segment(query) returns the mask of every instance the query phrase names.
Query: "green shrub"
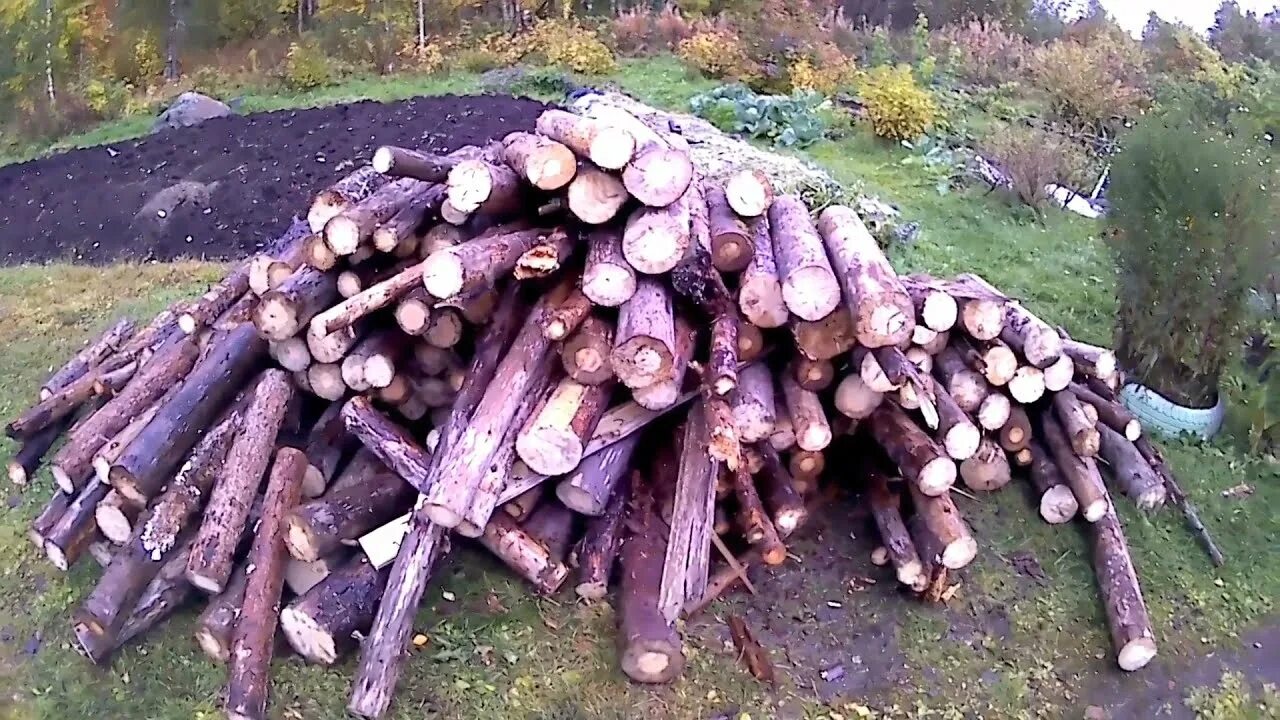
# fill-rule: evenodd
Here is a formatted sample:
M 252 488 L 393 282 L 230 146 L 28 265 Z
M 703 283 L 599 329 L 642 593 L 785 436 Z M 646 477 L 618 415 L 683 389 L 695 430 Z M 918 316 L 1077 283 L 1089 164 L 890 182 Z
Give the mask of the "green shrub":
M 859 93 L 874 132 L 878 136 L 897 141 L 913 139 L 925 133 L 937 117 L 937 106 L 929 91 L 917 85 L 910 66 L 900 65 L 896 67 L 880 66 L 868 72 L 860 84 Z
M 1122 38 L 1109 33 L 1102 33 L 1079 40 L 1063 39 L 1038 49 L 1032 55 L 1030 68 L 1034 83 L 1049 95 L 1053 110 L 1059 119 L 1079 126 L 1098 127 L 1115 117 L 1132 117 L 1138 115 L 1149 103 L 1146 73 L 1141 49 L 1133 39 L 1126 36 Z
M 1260 146 L 1248 139 L 1232 138 L 1188 120 L 1165 116 L 1148 119 L 1125 140 L 1125 148 L 1114 164 L 1109 198 L 1112 204 L 1113 251 L 1118 275 L 1117 351 L 1122 361 L 1145 384 L 1184 406 L 1204 407 L 1214 403 L 1224 368 L 1240 345 L 1247 293 L 1261 281 L 1276 237 L 1271 222 L 1276 167 Z
M 826 125 L 820 110 L 824 99 L 817 93 L 798 91 L 789 96 L 759 95 L 742 85 L 731 85 L 717 88 L 710 92 L 694 97 L 691 101 L 692 111 L 725 132 L 742 133 L 754 138 L 766 139 L 785 147 L 809 145 L 824 136 Z
M 1044 187 L 1050 183 L 1062 183 L 1080 189 L 1089 181 L 1090 161 L 1084 148 L 1060 134 L 1018 123 L 993 127 L 980 145 L 980 151 L 1003 170 L 1010 183 L 1010 191 L 1023 203 L 1034 208 L 1041 208 L 1049 199 Z
M 316 42 L 302 41 L 290 45 L 282 67 L 281 79 L 289 88 L 297 90 L 309 90 L 328 85 L 335 81 L 335 72 L 329 57 Z

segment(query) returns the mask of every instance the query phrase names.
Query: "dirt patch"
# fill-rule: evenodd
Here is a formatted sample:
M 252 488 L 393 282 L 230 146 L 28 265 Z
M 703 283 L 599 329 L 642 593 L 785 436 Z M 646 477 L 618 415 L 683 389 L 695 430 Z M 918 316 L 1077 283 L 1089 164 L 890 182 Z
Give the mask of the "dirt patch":
M 213 119 L 197 127 L 172 130 L 134 140 L 69 152 L 0 169 L 0 228 L 0 265 L 57 260 L 102 264 L 121 259 L 168 260 L 183 257 L 218 260 L 243 256 L 273 239 L 308 203 L 313 193 L 368 159 L 379 144 L 398 144 L 442 152 L 499 138 L 514 130 L 529 130 L 545 105 L 529 100 L 496 96 L 446 96 L 418 98 L 387 104 L 369 101 L 329 107 Z

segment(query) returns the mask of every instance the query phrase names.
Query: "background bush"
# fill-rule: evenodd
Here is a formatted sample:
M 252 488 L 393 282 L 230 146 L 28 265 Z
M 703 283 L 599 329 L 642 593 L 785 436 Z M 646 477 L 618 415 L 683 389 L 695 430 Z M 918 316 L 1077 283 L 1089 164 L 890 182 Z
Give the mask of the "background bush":
M 1087 191 L 1093 178 L 1090 159 L 1081 146 L 1060 134 L 1020 123 L 999 125 L 989 132 L 980 145 L 980 152 L 1004 172 L 1010 183 L 1010 190 L 1019 201 L 1034 208 L 1042 208 L 1049 198 L 1044 186 L 1053 183 L 1059 183 Z
M 881 66 L 866 73 L 859 86 L 859 95 L 876 136 L 896 141 L 913 140 L 926 132 L 937 117 L 937 106 L 928 90 L 919 86 L 909 66 L 901 65 L 895 67 Z

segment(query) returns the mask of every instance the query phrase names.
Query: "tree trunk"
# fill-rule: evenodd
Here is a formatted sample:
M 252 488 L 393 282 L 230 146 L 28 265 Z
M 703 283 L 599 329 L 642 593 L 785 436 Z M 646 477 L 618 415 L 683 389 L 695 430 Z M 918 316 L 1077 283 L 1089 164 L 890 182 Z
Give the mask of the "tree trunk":
M 620 666 L 628 677 L 637 682 L 654 683 L 670 682 L 681 674 L 685 663 L 681 640 L 670 614 L 661 604 L 661 590 L 667 577 L 664 559 L 673 557 L 661 521 L 655 510 L 653 497 L 645 486 L 633 492 L 624 518 L 625 536 L 620 552 L 619 564 L 621 577 L 617 602 L 617 640 Z
M 367 532 L 403 513 L 412 488 L 397 475 L 390 473 L 382 473 L 359 485 L 332 492 L 314 500 L 297 506 L 288 511 L 283 522 L 286 528 L 285 541 L 290 556 L 298 560 L 313 562 L 333 552 Z
M 959 470 L 961 478 L 970 489 L 982 491 L 994 491 L 1008 484 L 1011 479 L 1011 469 L 1005 453 L 996 442 L 989 438 L 983 438 L 979 448 L 975 454 L 961 463 Z
M 544 320 L 543 333 L 549 340 L 562 340 L 577 330 L 590 314 L 593 307 L 591 300 L 579 289 L 574 289 L 559 306 L 550 309 Z
M 423 282 L 429 293 L 438 298 L 450 298 L 489 286 L 512 271 L 522 255 L 547 237 L 548 231 L 539 229 L 527 229 L 479 236 L 461 244 L 430 255 L 422 265 Z
M 689 412 L 683 432 L 683 440 L 674 492 L 670 527 L 657 602 L 658 609 L 669 624 L 674 623 L 686 603 L 699 601 L 705 593 L 709 569 L 710 538 L 713 533 L 716 463 L 706 454 L 710 441 L 706 418 L 700 405 L 695 405 Z
M 819 221 L 819 230 L 832 258 L 832 263 L 842 281 L 845 301 L 853 317 L 853 323 L 859 344 L 871 348 L 895 346 L 910 340 L 915 325 L 915 311 L 911 298 L 876 242 L 853 210 L 842 206 L 832 206 L 824 210 Z
M 403 209 L 417 205 L 427 205 L 441 200 L 432 197 L 434 184 L 411 178 L 400 178 L 384 185 L 364 199 L 344 209 L 325 224 L 323 232 L 326 244 L 338 256 L 351 256 L 371 240 L 374 230 L 380 225 L 388 222 Z
M 869 485 L 867 493 L 868 504 L 880 534 L 880 538 L 888 552 L 889 558 L 894 567 L 896 576 L 900 583 L 909 587 L 915 587 L 923 578 L 923 565 L 902 516 L 900 495 L 889 488 L 888 477 L 868 465 L 866 475 Z
M 513 518 L 517 522 L 522 522 L 529 517 L 541 502 L 546 492 L 546 484 L 539 484 L 529 488 L 517 496 L 503 503 L 502 511 Z
M 592 502 L 593 517 L 587 524 L 585 533 L 574 550 L 572 564 L 577 567 L 578 575 L 575 591 L 580 599 L 590 602 L 602 600 L 607 596 L 609 582 L 622 539 L 623 527 L 622 520 L 630 498 L 630 481 L 621 477 L 628 472 L 629 463 L 621 463 L 624 469 L 615 474 L 617 479 L 609 485 L 607 496 L 599 504 Z M 557 495 L 564 496 L 560 489 L 566 487 L 562 481 Z M 628 443 L 619 444 L 634 448 L 634 442 Z M 617 455 L 606 451 L 600 455 Z
M 1121 490 L 1142 509 L 1149 510 L 1163 505 L 1166 499 L 1166 490 L 1161 479 L 1131 441 L 1105 424 L 1097 427 L 1101 437 L 1100 454 L 1108 465 L 1109 473 Z
M 267 370 L 258 382 L 253 398 L 245 412 L 242 428 L 229 449 L 212 493 L 192 551 L 187 574 L 192 585 L 209 594 L 217 594 L 223 590 L 233 568 L 235 552 L 240 531 L 246 526 L 252 504 L 267 470 L 279 431 L 294 391 L 287 375 L 277 370 Z
M 784 301 L 769 223 L 767 217 L 760 217 L 753 220 L 750 227 L 750 245 L 752 252 L 739 280 L 738 302 L 743 315 L 754 325 L 765 328 L 779 327 L 786 323 L 790 313 Z
M 1091 528 L 1094 565 L 1101 597 L 1118 664 L 1123 670 L 1134 671 L 1146 666 L 1156 655 L 1157 650 L 1150 621 L 1120 522 L 1113 509 L 1108 509 Z
M 607 321 L 594 316 L 587 318 L 577 332 L 567 338 L 562 345 L 560 351 L 561 363 L 567 375 L 576 381 L 588 385 L 599 385 L 609 381 L 615 376 L 610 358 L 613 346 L 614 331 L 612 325 Z
M 583 459 L 579 465 L 557 485 L 557 495 L 563 504 L 576 512 L 590 516 L 598 516 L 604 513 L 616 489 L 628 475 L 632 457 L 640 438 L 639 434 L 633 434 L 608 448 Z
M 745 443 L 754 443 L 766 439 L 773 430 L 777 419 L 775 393 L 773 379 L 768 367 L 763 363 L 752 363 L 741 370 L 737 392 L 734 396 L 733 411 L 735 426 L 739 438 Z
M 521 132 L 513 132 L 502 140 L 502 160 L 514 171 L 540 190 L 553 191 L 568 185 L 576 173 L 577 163 L 574 154 L 567 146 L 544 136 Z
M 92 368 L 101 364 L 132 340 L 135 336 L 136 324 L 128 318 L 122 318 L 82 349 L 42 384 L 40 392 L 40 400 L 45 400 L 87 373 Z
M 622 253 L 627 262 L 637 271 L 650 275 L 668 273 L 689 254 L 692 242 L 691 235 L 690 203 L 691 199 L 687 193 L 665 206 L 639 208 L 632 212 L 625 224 L 622 240 Z
M 1137 441 L 1142 435 L 1142 428 L 1140 422 L 1123 406 L 1117 402 L 1104 398 L 1087 387 L 1079 384 L 1072 384 L 1069 389 L 1080 401 L 1092 406 L 1096 410 L 1100 422 L 1109 428 L 1119 433 L 1131 442 Z
M 1089 417 L 1079 399 L 1075 394 L 1069 391 L 1063 391 L 1053 395 L 1053 406 L 1056 416 L 1067 436 L 1075 453 L 1083 457 L 1097 457 L 1101 442 L 1099 431 L 1094 421 Z
M 842 307 L 816 322 L 792 319 L 791 330 L 797 349 L 807 357 L 817 360 L 831 360 L 853 349 L 856 341 L 852 323 L 852 317 L 847 309 Z
M 1064 354 L 1059 357 L 1057 361 L 1045 368 L 1042 373 L 1046 390 L 1050 392 L 1058 392 L 1067 388 L 1074 378 L 1074 363 Z
M 957 474 L 956 464 L 899 408 L 891 403 L 882 403 L 868 419 L 868 426 L 875 440 L 898 467 L 905 479 L 925 495 L 936 496 L 945 492 L 954 484 Z
M 595 119 L 579 116 L 555 108 L 543 112 L 536 122 L 536 128 L 539 133 L 567 146 L 580 156 L 603 168 L 611 170 L 621 170 L 631 161 L 636 147 L 635 138 L 625 130 Z
M 587 162 L 583 162 L 576 175 L 569 184 L 567 195 L 568 206 L 573 215 L 583 222 L 592 225 L 601 225 L 614 219 L 631 198 L 621 179 Z
M 283 235 L 278 238 L 271 247 L 252 257 L 248 262 L 248 290 L 259 298 L 277 285 L 304 261 L 307 242 L 311 234 L 305 221 L 295 220 Z
M 284 540 L 284 517 L 289 508 L 298 502 L 307 461 L 303 453 L 290 447 L 277 452 L 264 498 L 262 519 L 254 534 L 254 540 L 246 562 L 249 569 L 241 614 L 236 624 L 229 663 L 226 708 L 228 716 L 237 720 L 265 718 L 269 685 L 269 672 L 274 646 L 287 557 Z
M 435 183 L 444 183 L 448 178 L 449 172 L 461 162 L 461 153 L 442 156 L 394 146 L 381 146 L 375 151 L 372 162 L 372 169 L 389 177 L 415 179 L 422 182 Z
M 137 368 L 137 362 L 118 355 L 92 369 L 40 402 L 25 411 L 6 426 L 5 434 L 12 439 L 26 439 L 72 415 L 85 403 L 97 396 L 108 395 L 130 378 Z M 103 388 L 104 392 L 97 389 L 100 383 L 111 386 Z
M 841 290 L 818 233 L 803 202 L 796 196 L 780 196 L 771 206 L 768 213 L 770 229 L 782 291 L 783 300 L 790 312 L 804 320 L 817 321 L 832 313 L 840 304 Z
M 946 390 L 938 382 L 932 382 L 932 389 L 939 416 L 939 425 L 935 436 L 945 450 L 948 456 L 955 460 L 962 461 L 972 457 L 978 451 L 982 433 Z
M 467 159 L 460 162 L 450 170 L 447 181 L 449 206 L 455 211 L 465 214 L 478 214 L 500 216 L 512 214 L 520 208 L 523 197 L 520 178 L 513 171 L 504 165 L 493 164 L 481 159 Z
M 65 572 L 72 566 L 97 535 L 95 512 L 97 505 L 110 489 L 110 486 L 92 480 L 75 497 L 45 535 L 44 549 L 51 563 L 58 569 Z
M 504 513 L 496 513 L 491 518 L 480 540 L 481 544 L 493 553 L 518 575 L 526 580 L 540 593 L 546 595 L 553 595 L 567 578 L 569 570 L 566 565 L 554 556 L 550 549 L 519 526 L 512 517 Z
M 786 561 L 787 551 L 780 538 L 779 533 L 766 509 L 755 484 L 744 468 L 740 467 L 733 471 L 733 492 L 737 502 L 737 523 L 747 541 L 760 548 L 762 558 L 767 565 L 778 565 Z
M 1063 477 L 1054 459 L 1045 446 L 1035 439 L 1031 439 L 1028 447 L 1032 455 L 1029 477 L 1039 499 L 1038 508 L 1040 516 L 1049 524 L 1061 524 L 1073 519 L 1079 510 L 1079 504 L 1071 490 L 1063 481 Z
M 749 218 L 761 217 L 768 211 L 774 199 L 774 190 L 768 177 L 758 169 L 746 168 L 735 173 L 726 180 L 724 191 L 728 206 L 739 215 Z
M 853 372 L 842 379 L 835 392 L 834 399 L 834 405 L 836 409 L 847 417 L 855 421 L 867 419 L 883 400 L 883 393 L 874 390 L 867 385 L 858 372 Z M 934 390 L 941 395 L 941 387 Z M 939 400 L 940 412 L 942 412 L 941 400 Z
M 253 322 L 263 336 L 270 340 L 282 341 L 297 334 L 319 313 L 334 304 L 338 297 L 336 285 L 336 273 L 324 272 L 311 267 L 301 267 L 282 284 L 265 295 L 253 312 Z
M 626 260 L 622 248 L 622 234 L 615 228 L 600 228 L 590 231 L 587 236 L 588 250 L 585 270 L 581 282 L 582 292 L 595 304 L 608 307 L 616 307 L 622 305 L 634 295 L 637 285 L 635 270 Z
M 324 338 L 354 326 L 364 318 L 404 297 L 416 288 L 422 287 L 423 264 L 416 264 L 371 286 L 314 316 L 308 328 L 308 337 Z M 325 362 L 334 362 L 337 360 L 321 360 Z
M 938 542 L 938 555 L 943 566 L 949 569 L 961 569 L 971 563 L 977 554 L 977 544 L 948 492 L 935 496 L 928 496 L 922 493 L 913 485 L 908 484 L 917 515 L 921 518 L 923 525 Z
M 1107 512 L 1110 502 L 1093 457 L 1079 457 L 1073 449 L 1063 428 L 1049 411 L 1040 414 L 1041 434 L 1046 446 L 1052 455 L 1061 474 L 1075 497 L 1082 515 L 1090 523 L 1096 522 Z
M 110 440 L 95 454 L 92 462 L 94 470 L 92 477 L 96 477 L 98 481 L 110 483 L 110 469 L 157 414 L 162 406 L 180 389 L 182 385 L 175 385 L 158 400 L 144 410 Z M 87 482 L 90 476 L 86 476 L 79 482 Z M 139 502 L 138 507 L 143 506 Z
M 67 511 L 74 499 L 71 495 L 55 490 L 50 499 L 29 526 L 28 535 L 29 539 L 43 552 L 48 535 Z
M 610 358 L 613 371 L 624 384 L 633 389 L 650 385 L 670 375 L 674 359 L 675 334 L 671 295 L 664 285 L 654 278 L 644 278 L 638 282 L 636 294 L 621 307 L 615 342 Z
M 327 406 L 310 431 L 304 450 L 308 458 L 308 467 L 304 475 L 303 490 L 304 497 L 317 497 L 321 495 L 330 482 L 335 476 L 342 461 L 358 443 L 347 432 L 341 415 L 342 403 L 333 402 Z
M 790 374 L 783 372 L 779 380 L 786 406 L 793 425 L 797 444 L 801 449 L 814 452 L 823 450 L 832 442 L 833 435 L 820 399 L 817 394 L 805 390 L 798 385 Z
M 725 272 L 740 272 L 747 268 L 752 261 L 754 253 L 753 238 L 746 225 L 730 206 L 724 190 L 718 187 L 710 186 L 705 191 L 709 224 L 712 262 L 718 271 Z
M 390 573 L 376 569 L 363 556 L 353 559 L 297 598 L 280 612 L 280 625 L 291 647 L 309 662 L 332 666 L 337 660 L 357 646 L 355 635 L 368 633 Z
M 430 471 L 431 457 L 416 441 L 409 432 L 389 419 L 382 413 L 374 408 L 368 398 L 361 396 L 348 400 L 341 411 L 347 430 L 391 470 L 420 492 L 425 492 L 431 485 Z

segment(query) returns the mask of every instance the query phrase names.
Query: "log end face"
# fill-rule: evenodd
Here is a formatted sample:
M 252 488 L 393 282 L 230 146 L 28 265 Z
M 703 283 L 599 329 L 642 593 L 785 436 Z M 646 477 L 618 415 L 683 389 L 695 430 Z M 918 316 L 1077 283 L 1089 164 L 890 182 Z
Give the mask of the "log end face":
M 362 240 L 360 226 L 351 218 L 341 214 L 329 220 L 324 229 L 325 244 L 337 255 L 350 255 L 355 253 L 360 246 Z
M 330 665 L 337 661 L 338 654 L 334 637 L 309 615 L 295 607 L 287 607 L 280 613 L 280 622 L 282 630 L 291 647 L 310 662 L 326 665 Z
M 669 642 L 656 640 L 636 640 L 621 653 L 620 663 L 623 670 L 633 681 L 653 684 L 670 682 L 680 675 L 684 666 L 684 659 L 680 648 Z
M 1146 666 L 1157 655 L 1157 648 L 1153 639 L 1148 637 L 1140 637 L 1125 643 L 1118 653 L 1118 664 L 1121 669 L 1127 671 L 1136 671 Z
M 944 447 L 949 457 L 955 460 L 966 460 L 974 456 L 977 452 L 981 442 L 981 433 L 976 426 L 970 423 L 962 423 L 954 426 L 948 430 L 943 439 Z
M 285 545 L 291 557 L 297 560 L 305 562 L 313 562 L 319 559 L 320 555 L 315 537 L 310 528 L 295 515 L 289 514 L 285 520 Z
M 836 310 L 842 297 L 838 281 L 830 270 L 823 267 L 811 266 L 792 271 L 782 283 L 782 293 L 784 302 L 791 312 L 806 321 L 820 321 Z
M 966 535 L 946 545 L 941 556 L 942 564 L 949 569 L 960 569 L 965 567 L 975 559 L 978 550 L 976 541 L 972 536 Z
M 1140 422 L 1136 419 L 1131 419 L 1124 427 L 1124 437 L 1131 442 L 1135 442 L 1141 438 L 1142 434 L 1142 427 Z
M 597 131 L 589 147 L 589 158 L 595 164 L 604 169 L 611 170 L 619 170 L 625 167 L 635 154 L 636 142 L 631 134 L 622 129 L 602 126 Z
M 394 154 L 392 148 L 385 146 L 380 146 L 375 152 L 372 159 L 371 165 L 376 172 L 384 174 L 390 171 L 394 163 Z
M 542 427 L 519 433 L 516 440 L 516 451 L 520 458 L 534 471 L 544 475 L 552 476 L 571 472 L 582 459 L 583 445 L 580 439 L 572 431 L 551 427 Z
M 225 588 L 225 579 L 220 579 L 205 573 L 188 568 L 186 576 L 191 585 L 208 595 L 215 596 L 222 593 Z
M 116 545 L 122 545 L 128 541 L 133 531 L 133 524 L 122 508 L 118 506 L 104 503 L 100 503 L 95 511 L 95 518 L 99 529 L 110 542 Z
M 1104 498 L 1099 498 L 1081 507 L 1081 514 L 1087 522 L 1093 523 L 1097 522 L 1106 516 L 1108 508 L 1108 501 Z
M 11 482 L 18 486 L 25 486 L 28 482 L 28 473 L 21 463 L 12 460 L 8 463 L 7 470 L 7 474 Z
M 694 170 L 692 161 L 686 153 L 675 149 L 653 147 L 633 158 L 623 171 L 623 183 L 632 196 L 647 207 L 662 208 L 678 201 L 688 188 L 693 178 Z
M 956 324 L 959 314 L 958 304 L 954 298 L 944 292 L 931 292 L 925 299 L 921 309 L 921 318 L 925 327 L 933 331 L 940 332 L 948 331 Z
M 70 563 L 65 551 L 54 542 L 46 540 L 44 544 L 45 553 L 52 565 L 60 571 L 64 572 L 68 571 Z
M 456 253 L 445 251 L 430 255 L 423 263 L 423 274 L 424 286 L 432 296 L 443 299 L 451 298 L 457 295 L 462 291 L 464 282 L 464 268 Z
M 1039 511 L 1042 518 L 1050 524 L 1061 524 L 1069 521 L 1076 516 L 1079 511 L 1079 505 L 1074 495 L 1066 485 L 1055 485 L 1047 490 L 1041 497 Z
M 958 473 L 958 469 L 955 462 L 949 458 L 939 456 L 926 463 L 919 474 L 917 485 L 921 492 L 929 496 L 939 496 L 954 486 Z
M 610 307 L 619 306 L 634 295 L 636 290 L 636 277 L 629 269 L 608 264 L 593 266 L 583 282 L 583 291 L 594 304 Z
M 903 563 L 895 568 L 897 578 L 900 584 L 910 587 L 915 587 L 921 580 L 924 575 L 922 562 L 918 559 L 912 559 Z
M 858 307 L 855 319 L 856 331 L 859 343 L 869 348 L 876 348 L 902 345 L 910 340 L 915 328 L 914 310 L 908 298 L 903 302 L 892 302 L 873 298 Z
M 429 503 L 424 506 L 425 512 L 432 522 L 446 528 L 458 528 L 463 521 L 463 515 L 452 508 L 436 503 Z
M 76 491 L 75 484 L 70 476 L 63 468 L 58 465 L 53 465 L 50 470 L 57 486 L 62 492 L 70 494 Z M 9 477 L 17 484 L 24 484 L 26 481 L 26 474 L 25 469 L 19 464 L 11 463 L 9 469 Z M 15 470 L 20 472 L 20 478 L 15 477 Z M 108 475 L 110 469 L 108 464 Z M 107 464 L 104 459 L 103 464 Z

